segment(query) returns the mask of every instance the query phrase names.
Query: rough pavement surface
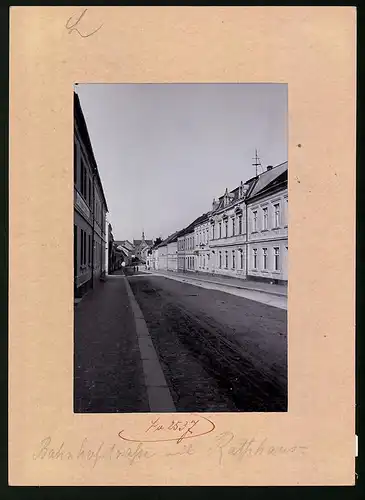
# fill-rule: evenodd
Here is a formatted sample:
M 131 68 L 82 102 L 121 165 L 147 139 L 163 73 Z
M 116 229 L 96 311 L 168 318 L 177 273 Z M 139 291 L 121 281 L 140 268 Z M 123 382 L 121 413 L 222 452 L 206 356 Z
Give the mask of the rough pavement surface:
M 124 281 L 120 276 L 110 276 L 94 290 L 84 297 L 80 304 L 75 309 L 74 354 L 74 412 L 144 412 L 149 411 L 148 400 L 145 389 L 143 373 L 133 316 Z
M 127 278 L 143 313 L 157 352 L 177 410 L 189 412 L 200 411 L 287 411 L 287 315 L 286 311 L 243 298 L 212 290 L 208 290 L 162 277 L 144 275 Z

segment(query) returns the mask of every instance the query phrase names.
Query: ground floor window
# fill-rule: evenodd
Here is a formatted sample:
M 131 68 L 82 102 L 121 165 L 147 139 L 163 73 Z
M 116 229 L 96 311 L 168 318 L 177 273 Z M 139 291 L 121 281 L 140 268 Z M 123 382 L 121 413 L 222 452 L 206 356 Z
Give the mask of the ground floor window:
M 267 268 L 267 248 L 263 248 L 263 269 L 266 270 Z
M 78 275 L 77 274 L 77 264 L 78 242 L 78 230 L 77 225 L 74 225 L 74 276 Z
M 243 251 L 241 248 L 239 251 L 240 267 L 240 269 L 243 269 Z
M 235 250 L 232 250 L 232 267 L 234 270 L 236 266 L 235 257 Z
M 92 263 L 92 249 L 91 234 L 89 234 L 88 237 L 88 264 L 91 265 Z
M 228 251 L 225 251 L 225 268 L 228 269 Z
M 81 228 L 81 260 L 80 264 L 83 266 L 86 265 L 87 261 L 87 233 L 83 230 Z
M 279 257 L 279 247 L 274 247 L 274 269 L 275 271 L 279 271 L 280 266 Z
M 257 269 L 257 249 L 253 249 L 253 269 Z
M 222 254 L 223 253 L 219 252 L 219 268 L 222 268 Z

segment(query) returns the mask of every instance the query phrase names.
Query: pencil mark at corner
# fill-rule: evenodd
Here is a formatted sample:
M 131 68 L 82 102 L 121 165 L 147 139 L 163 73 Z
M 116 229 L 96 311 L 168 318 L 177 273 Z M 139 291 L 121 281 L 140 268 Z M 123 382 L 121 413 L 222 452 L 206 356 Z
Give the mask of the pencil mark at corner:
M 70 24 L 74 16 L 71 16 L 66 23 L 65 26 L 69 33 L 70 34 L 74 31 L 76 31 L 80 36 L 84 38 L 89 37 L 99 31 L 103 24 L 100 25 L 100 26 L 90 33 L 86 34 L 81 33 L 79 29 L 75 27 L 78 26 L 82 19 L 85 15 L 88 9 L 84 9 L 84 10 L 74 23 L 75 24 Z

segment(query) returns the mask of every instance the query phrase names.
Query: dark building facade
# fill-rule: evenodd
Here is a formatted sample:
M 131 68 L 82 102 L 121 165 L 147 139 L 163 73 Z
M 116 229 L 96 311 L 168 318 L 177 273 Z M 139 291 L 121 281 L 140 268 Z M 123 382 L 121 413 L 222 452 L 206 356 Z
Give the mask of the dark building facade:
M 92 148 L 86 124 L 78 96 L 74 92 L 74 291 L 75 297 L 80 297 L 89 289 L 94 287 L 106 270 L 106 215 L 108 209 Z

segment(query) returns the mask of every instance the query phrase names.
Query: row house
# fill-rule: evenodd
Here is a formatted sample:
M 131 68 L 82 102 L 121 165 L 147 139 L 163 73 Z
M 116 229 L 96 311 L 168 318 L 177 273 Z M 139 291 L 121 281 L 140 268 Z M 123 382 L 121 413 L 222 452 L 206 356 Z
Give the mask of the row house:
M 288 279 L 288 199 L 287 174 L 288 162 L 274 167 L 268 167 L 267 171 L 260 175 L 250 190 L 247 203 L 248 222 L 249 220 L 247 245 L 248 255 L 248 278 L 285 283 Z
M 117 240 L 116 239 L 115 244 L 116 249 L 121 256 L 123 256 L 123 261 L 124 261 L 126 265 L 130 265 L 132 262 L 133 257 L 134 253 L 134 245 L 128 240 Z
M 288 161 L 274 167 L 269 166 L 265 172 L 246 181 L 231 191 L 225 190 L 224 194 L 213 202 L 210 212 L 198 217 L 194 222 L 178 233 L 177 242 L 177 270 L 181 272 L 199 272 L 232 277 L 281 283 L 287 283 L 288 277 L 288 200 L 287 177 Z M 167 256 L 164 269 L 169 270 Z
M 213 200 L 212 210 L 210 216 L 209 222 L 210 226 L 210 258 L 208 272 L 215 274 L 226 275 L 240 277 L 246 277 L 246 253 L 247 225 L 246 205 L 245 202 L 249 188 L 254 179 L 251 179 L 245 183 L 241 182 L 240 186 L 229 192 L 227 188 L 225 192 L 217 201 Z
M 171 235 L 154 248 L 152 250 L 149 261 L 152 268 L 157 270 L 168 271 L 166 270 L 174 271 L 178 271 L 178 255 L 177 257 L 178 240 L 179 230 Z
M 288 193 L 287 180 L 288 161 L 274 167 L 270 166 L 262 173 L 246 181 L 231 191 L 225 190 L 224 194 L 213 202 L 211 210 L 197 218 L 189 225 L 168 238 L 154 249 L 150 261 L 154 269 L 169 270 L 184 272 L 197 272 L 278 283 L 287 283 L 288 277 Z
M 194 254 L 195 247 L 194 238 L 194 228 L 192 223 L 181 231 L 180 231 L 178 239 L 178 245 L 177 249 L 178 259 L 178 271 L 184 272 L 187 271 L 192 271 L 195 269 Z
M 118 242 L 114 241 L 111 224 L 109 222 L 108 227 L 108 234 L 107 257 L 107 272 L 110 276 L 113 272 L 122 268 L 122 263 L 128 264 L 128 257 L 126 253 Z
M 282 283 L 288 282 L 288 226 L 287 222 L 288 206 L 287 173 L 288 163 L 286 162 L 275 167 L 269 166 L 265 172 L 249 180 L 230 192 L 226 191 L 218 201 L 214 200 L 210 220 L 211 227 L 209 247 L 211 254 L 207 269 L 202 269 L 215 274 Z
M 189 271 L 194 271 L 198 270 L 197 249 L 203 245 L 203 233 L 206 234 L 206 228 L 208 220 L 208 214 L 203 214 L 196 219 L 189 225 L 179 232 L 178 239 L 177 253 L 178 257 L 178 270 L 182 272 Z M 206 241 L 205 236 L 204 237 L 204 241 Z
M 210 266 L 210 257 L 211 257 L 209 245 L 210 241 L 210 232 L 209 213 L 205 213 L 197 219 L 194 223 L 194 267 L 196 271 L 208 272 Z
M 98 281 L 106 272 L 106 251 L 107 243 L 106 216 L 108 209 L 103 189 L 84 117 L 78 96 L 74 92 L 74 290 L 75 298 L 80 297 Z

